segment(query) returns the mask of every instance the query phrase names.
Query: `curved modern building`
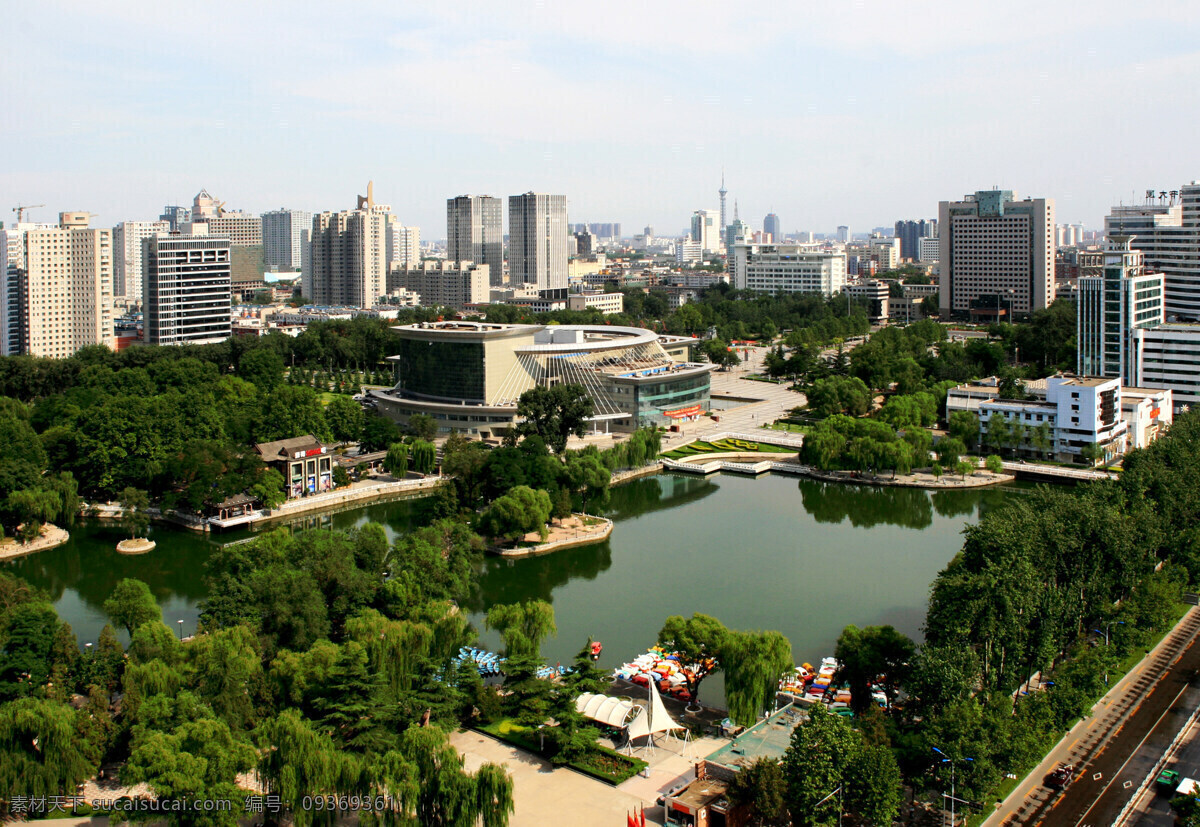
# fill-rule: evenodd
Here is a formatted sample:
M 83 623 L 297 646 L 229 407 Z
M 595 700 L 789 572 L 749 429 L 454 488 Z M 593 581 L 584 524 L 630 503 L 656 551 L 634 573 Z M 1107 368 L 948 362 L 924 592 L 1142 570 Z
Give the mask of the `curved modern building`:
M 532 388 L 574 383 L 586 388 L 594 403 L 593 426 L 598 430 L 631 430 L 648 425 L 661 425 L 700 415 L 709 408 L 711 364 L 686 361 L 692 339 L 659 335 L 647 329 L 611 326 L 546 326 L 447 321 L 394 327 L 401 337 L 399 352 L 388 358 L 394 365 L 396 385 L 388 391 L 373 391 L 369 399 L 387 416 L 402 423 L 417 412 L 435 417 L 442 431 L 458 431 L 486 438 L 502 432 L 515 423 L 519 395 Z

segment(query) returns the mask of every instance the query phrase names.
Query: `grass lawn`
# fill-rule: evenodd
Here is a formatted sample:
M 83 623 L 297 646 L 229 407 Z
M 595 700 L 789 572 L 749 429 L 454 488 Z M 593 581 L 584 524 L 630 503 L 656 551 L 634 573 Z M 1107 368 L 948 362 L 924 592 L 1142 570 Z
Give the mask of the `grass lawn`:
M 323 406 L 327 406 L 332 400 L 340 396 L 343 396 L 349 399 L 350 394 L 339 394 L 327 391 L 318 393 L 318 399 Z
M 802 425 L 788 422 L 778 421 L 768 425 L 759 426 L 762 428 L 793 433 L 807 434 L 809 431 L 809 426 Z
M 596 744 L 592 750 L 581 758 L 566 765 L 572 768 L 605 782 L 615 786 L 632 777 L 648 766 L 646 762 Z M 484 732 L 532 753 L 542 755 L 539 745 L 540 738 L 534 730 L 518 724 L 506 718 L 480 728 Z

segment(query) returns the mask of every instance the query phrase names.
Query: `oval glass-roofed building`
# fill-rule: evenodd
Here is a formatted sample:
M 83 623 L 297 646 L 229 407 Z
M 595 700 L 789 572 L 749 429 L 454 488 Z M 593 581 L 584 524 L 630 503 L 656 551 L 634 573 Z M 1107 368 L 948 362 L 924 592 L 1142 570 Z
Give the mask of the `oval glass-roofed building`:
M 386 391 L 373 391 L 369 398 L 384 415 L 403 424 L 418 412 L 435 418 L 441 431 L 458 431 L 484 438 L 497 436 L 515 423 L 518 397 L 530 388 L 570 384 L 582 385 L 594 401 L 592 428 L 597 431 L 630 430 L 649 425 L 663 425 L 700 415 L 709 408 L 711 364 L 687 361 L 693 339 L 661 335 L 642 328 L 607 326 L 548 326 L 459 321 L 443 321 L 394 327 L 401 337 L 399 352 L 392 356 L 396 386 Z

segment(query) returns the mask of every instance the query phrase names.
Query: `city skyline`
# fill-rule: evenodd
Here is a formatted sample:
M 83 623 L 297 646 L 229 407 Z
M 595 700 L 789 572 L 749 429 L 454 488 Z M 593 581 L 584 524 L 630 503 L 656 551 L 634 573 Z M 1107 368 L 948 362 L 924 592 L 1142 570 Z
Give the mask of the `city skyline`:
M 603 19 L 589 9 L 500 3 L 474 9 L 435 7 L 411 10 L 367 2 L 355 16 L 329 15 L 327 6 L 210 4 L 185 8 L 119 3 L 102 8 L 33 3 L 9 11 L 11 40 L 5 55 L 8 111 L 23 113 L 0 128 L 10 165 L 0 177 L 5 223 L 18 203 L 48 204 L 32 219 L 52 222 L 58 211 L 91 210 L 103 226 L 156 219 L 164 204 L 185 203 L 202 187 L 255 214 L 284 206 L 314 212 L 352 208 L 344 194 L 371 178 L 406 224 L 424 227 L 426 238 L 444 238 L 445 200 L 467 191 L 506 196 L 529 191 L 566 193 L 572 222 L 611 221 L 675 236 L 695 209 L 716 209 L 721 178 L 754 226 L 767 211 L 781 216 L 783 233 L 888 226 L 898 219 L 932 217 L 938 202 L 994 186 L 1057 199 L 1060 221 L 1099 229 L 1110 207 L 1200 177 L 1200 150 L 1170 134 L 1188 135 L 1200 74 L 1200 8 L 1171 1 L 1147 10 L 1107 2 L 1047 12 L 1032 2 L 990 11 L 939 3 L 900 7 L 868 2 L 846 9 L 779 8 L 775 13 L 796 26 L 764 26 L 761 20 L 728 21 L 717 3 L 692 5 L 689 13 L 617 3 Z M 1096 128 L 1091 112 L 1104 111 L 1116 99 L 1137 114 Z M 1169 146 L 1171 151 L 1129 152 L 1137 142 Z M 325 147 L 357 144 L 356 151 L 333 155 Z

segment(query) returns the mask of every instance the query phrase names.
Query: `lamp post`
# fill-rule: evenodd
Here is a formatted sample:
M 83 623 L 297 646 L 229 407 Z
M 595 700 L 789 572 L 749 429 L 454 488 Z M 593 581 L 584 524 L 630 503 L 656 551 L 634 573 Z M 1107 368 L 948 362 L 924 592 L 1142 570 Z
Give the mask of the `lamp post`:
M 949 796 L 950 802 L 950 807 L 951 827 L 955 827 L 956 823 L 956 812 L 955 805 L 957 801 L 955 793 L 955 760 L 946 755 L 945 753 L 936 747 L 932 747 L 933 751 L 942 757 L 940 763 L 946 764 L 950 764 L 951 772 L 951 791 Z M 973 762 L 974 759 L 969 757 L 962 757 L 963 761 Z
M 183 619 L 179 619 L 177 622 L 178 632 L 180 641 L 182 641 L 183 636 L 182 631 L 183 633 Z
M 1125 621 L 1109 621 L 1104 627 L 1103 635 L 1104 635 L 1106 648 L 1110 643 L 1110 630 L 1113 625 L 1125 625 Z M 1094 629 L 1093 631 L 1098 634 L 1102 634 L 1099 629 Z
M 837 794 L 839 803 L 838 824 L 841 827 L 842 823 L 842 809 L 843 811 L 842 801 L 843 785 L 840 785 L 813 806 L 814 811 L 822 804 L 823 804 Z

